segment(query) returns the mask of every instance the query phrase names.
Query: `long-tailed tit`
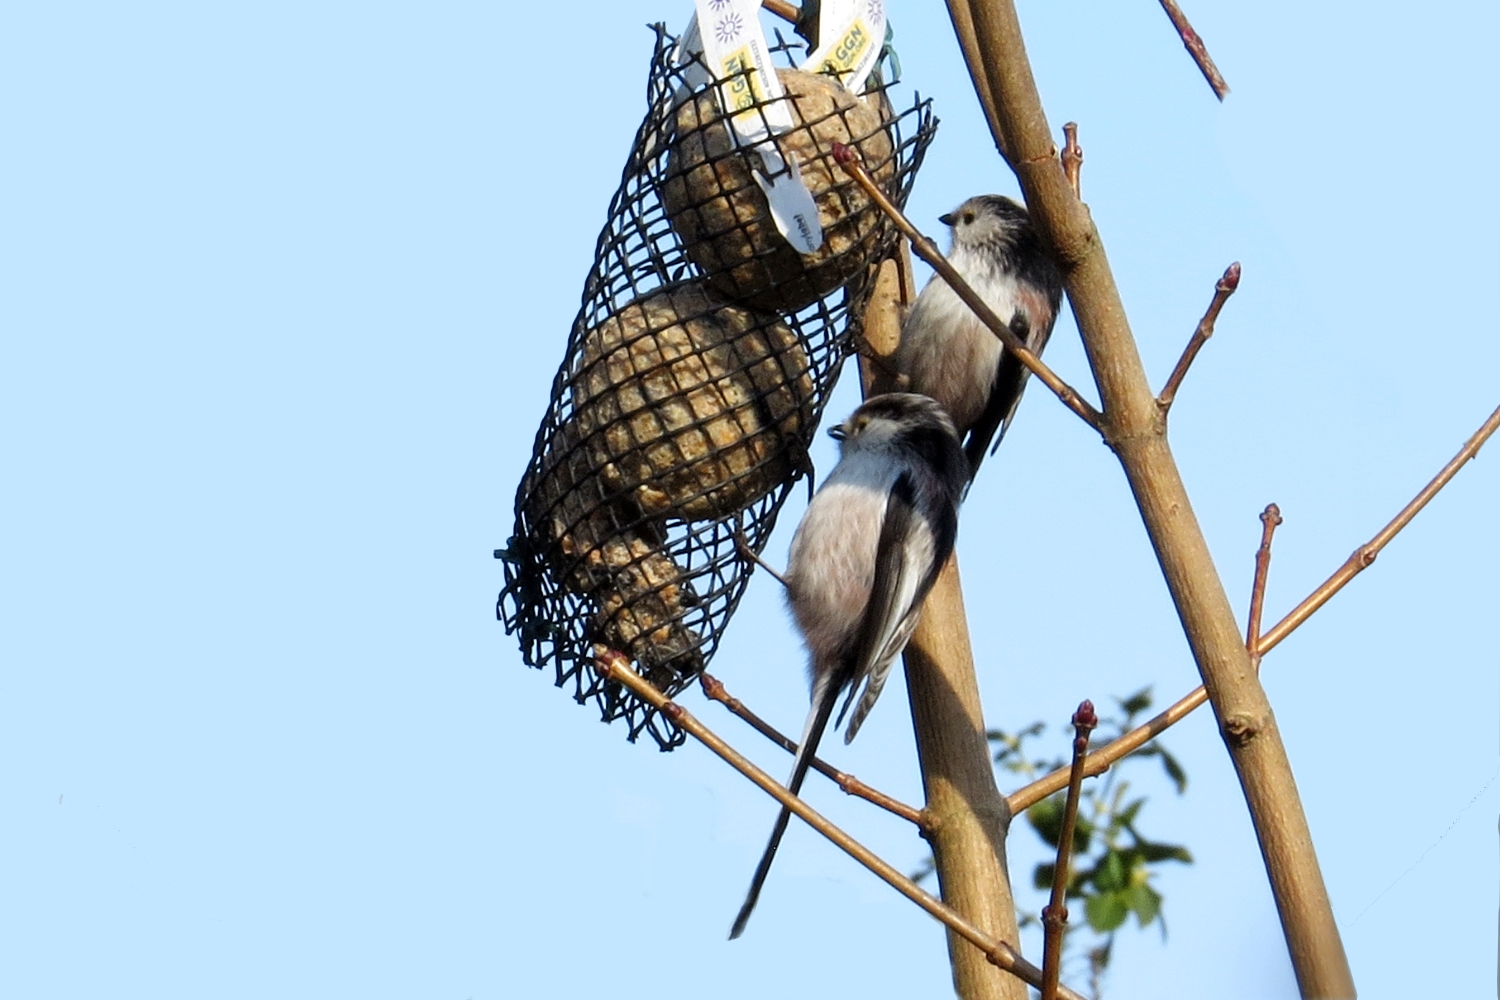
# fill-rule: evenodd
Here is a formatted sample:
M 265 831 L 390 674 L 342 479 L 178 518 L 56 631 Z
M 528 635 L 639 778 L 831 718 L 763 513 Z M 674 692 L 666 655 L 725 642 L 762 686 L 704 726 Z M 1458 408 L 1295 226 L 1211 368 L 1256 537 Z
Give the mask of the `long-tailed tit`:
M 935 274 L 924 288 L 903 325 L 900 345 L 893 359 L 893 367 L 907 379 L 907 390 L 935 397 L 948 412 L 965 444 L 972 479 L 993 436 L 996 448 L 1008 428 L 1030 373 L 976 317 L 941 276 Z M 1034 354 L 1040 355 L 1050 335 L 1060 305 L 1062 280 L 1031 224 L 1026 208 L 1003 196 L 983 195 L 971 198 L 939 220 L 952 228 L 953 242 L 948 259 L 969 284 Z
M 837 727 L 863 681 L 864 686 L 849 722 L 844 742 L 852 740 L 879 695 L 891 669 L 915 628 L 924 598 L 954 547 L 960 499 L 970 471 L 950 418 L 933 399 L 908 392 L 872 397 L 829 434 L 841 442 L 841 459 L 811 501 L 792 541 L 787 575 L 788 603 L 810 654 L 811 706 L 787 788 L 797 794 L 841 692 L 848 691 Z M 746 926 L 791 814 L 782 808 L 729 937 L 738 937 Z

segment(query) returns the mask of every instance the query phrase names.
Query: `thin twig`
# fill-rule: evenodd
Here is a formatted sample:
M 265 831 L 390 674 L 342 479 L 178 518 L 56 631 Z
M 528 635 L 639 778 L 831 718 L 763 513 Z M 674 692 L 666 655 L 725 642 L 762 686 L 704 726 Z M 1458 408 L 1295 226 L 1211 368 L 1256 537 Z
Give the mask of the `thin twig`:
M 1100 412 L 1080 396 L 1077 391 L 1062 380 L 1031 351 L 968 284 L 931 241 L 914 226 L 875 183 L 852 147 L 836 142 L 831 147 L 833 157 L 911 242 L 912 250 L 934 268 L 978 317 L 1017 359 L 1054 392 L 1068 408 L 1098 431 L 1102 426 Z
M 1174 0 L 1160 0 L 1161 4 L 1176 28 L 1185 46 L 1214 92 L 1218 99 L 1222 102 L 1230 90 L 1207 51 L 1202 39 L 1193 28 L 1180 8 Z
M 1083 776 L 1092 777 L 1104 773 L 1116 762 L 1143 746 L 1188 715 L 1207 701 L 1206 689 L 1201 686 L 1142 725 L 1089 753 L 1084 762 Z M 1006 798 L 1013 812 L 1017 814 L 1067 786 L 1070 779 L 1071 767 L 1057 769 L 1019 789 Z
M 918 886 L 914 882 L 788 791 L 684 709 L 631 669 L 627 658 L 615 652 L 596 647 L 602 653 L 595 659 L 595 669 L 603 679 L 617 681 L 658 710 L 782 805 L 954 932 L 982 950 L 993 964 L 1033 986 L 1041 984 L 1041 970 L 1021 957 L 1016 948 L 991 936 Z M 1077 993 L 1063 988 L 1059 993 L 1068 1000 L 1083 1000 Z
M 1261 542 L 1256 554 L 1254 577 L 1247 623 L 1246 647 L 1251 653 L 1252 661 L 1258 669 L 1261 657 L 1257 649 L 1259 643 L 1264 603 L 1271 553 L 1271 545 L 1275 530 L 1283 521 L 1278 506 L 1271 502 L 1260 515 L 1263 527 Z
M 1464 463 L 1475 457 L 1482 446 L 1500 425 L 1500 407 L 1496 408 L 1481 427 L 1465 444 L 1455 456 L 1401 512 L 1367 543 L 1357 549 L 1335 573 L 1262 637 L 1257 650 L 1263 654 L 1277 645 L 1357 575 L 1371 564 L 1380 552 L 1460 470 Z
M 795 25 L 799 22 L 801 15 L 801 9 L 795 5 L 784 0 L 763 0 L 762 6 L 768 11 Z
M 1241 274 L 1241 265 L 1235 261 L 1226 270 L 1216 285 L 1214 297 L 1158 397 L 1157 404 L 1163 414 L 1167 413 L 1172 405 L 1176 394 L 1192 363 L 1203 346 L 1213 333 L 1216 320 L 1225 303 L 1238 287 Z
M 847 794 L 864 799 L 920 826 L 924 823 L 921 811 L 873 788 L 852 775 L 835 768 L 814 755 L 810 766 L 833 781 Z M 706 697 L 723 705 L 731 712 L 775 744 L 790 753 L 796 754 L 797 745 L 749 709 L 738 699 L 729 694 L 722 683 L 710 674 L 702 673 L 699 677 L 700 685 Z
M 1457 473 L 1467 461 L 1475 457 L 1482 446 L 1500 427 L 1500 408 L 1497 408 L 1438 475 L 1378 534 L 1355 552 L 1339 571 L 1268 632 L 1261 634 L 1251 651 L 1255 658 L 1263 656 L 1293 632 L 1374 558 Z M 1144 724 L 1089 754 L 1085 764 L 1085 776 L 1095 776 L 1180 721 L 1207 701 L 1206 689 L 1202 685 Z M 1066 786 L 1070 770 L 1062 767 L 1012 793 L 1006 799 L 1013 813 L 1018 813 Z M 1359 566 L 1350 571 L 1350 563 Z M 1368 562 L 1361 556 L 1368 552 Z
M 1074 122 L 1064 123 L 1065 144 L 1060 156 L 1064 172 L 1076 198 L 1081 198 L 1081 168 L 1084 158 L 1083 151 L 1077 141 L 1078 124 Z
M 742 527 L 737 527 L 734 536 L 735 547 L 739 554 L 764 570 L 776 580 L 785 588 L 790 588 L 789 583 L 784 576 L 763 560 L 751 547 Z
M 1044 933 L 1043 983 L 1040 989 L 1041 1000 L 1055 1000 L 1059 978 L 1063 937 L 1068 915 L 1065 900 L 1071 864 L 1072 844 L 1090 732 L 1097 727 L 1098 720 L 1091 700 L 1084 700 L 1071 719 L 1076 733 L 1073 743 L 1069 783 L 1061 829 L 1059 837 L 1050 898 L 1041 915 Z

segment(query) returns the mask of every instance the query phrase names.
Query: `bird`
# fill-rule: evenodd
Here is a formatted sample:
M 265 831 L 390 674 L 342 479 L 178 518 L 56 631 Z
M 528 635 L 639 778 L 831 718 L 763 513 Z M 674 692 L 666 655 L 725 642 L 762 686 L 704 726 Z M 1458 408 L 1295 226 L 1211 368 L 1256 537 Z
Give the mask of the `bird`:
M 847 691 L 836 729 L 859 692 L 844 742 L 852 741 L 879 696 L 894 663 L 913 633 L 923 601 L 954 547 L 961 499 L 969 468 L 952 421 L 936 400 L 915 393 L 891 393 L 868 398 L 845 422 L 828 431 L 840 444 L 840 460 L 811 500 L 792 540 L 786 576 L 788 605 L 809 653 L 811 706 L 786 788 L 797 795 L 840 695 Z M 753 910 L 791 815 L 782 807 L 729 937 L 739 938 Z
M 891 361 L 906 390 L 936 398 L 948 412 L 964 444 L 971 481 L 992 441 L 997 449 L 1013 417 L 1030 373 L 982 322 L 940 275 L 934 275 L 922 290 L 903 323 L 900 344 Z M 938 220 L 952 229 L 952 244 L 948 258 L 960 275 L 1034 354 L 1040 355 L 1050 336 L 1061 303 L 1062 279 L 1032 225 L 1026 207 L 1002 195 L 982 195 L 970 198 Z

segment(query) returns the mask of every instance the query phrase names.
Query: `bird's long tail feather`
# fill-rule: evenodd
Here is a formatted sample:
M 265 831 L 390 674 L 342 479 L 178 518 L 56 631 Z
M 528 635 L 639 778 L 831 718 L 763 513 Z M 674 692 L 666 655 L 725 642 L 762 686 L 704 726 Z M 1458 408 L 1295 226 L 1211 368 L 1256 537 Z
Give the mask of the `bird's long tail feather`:
M 794 796 L 799 792 L 835 706 L 841 684 L 832 675 L 823 675 L 815 687 L 813 703 L 794 761 L 794 765 L 787 787 Z M 763 885 L 790 820 L 791 812 L 784 806 L 779 813 L 766 847 L 753 876 L 746 898 L 736 917 L 729 936 L 731 940 L 738 938 L 743 932 L 756 905 Z

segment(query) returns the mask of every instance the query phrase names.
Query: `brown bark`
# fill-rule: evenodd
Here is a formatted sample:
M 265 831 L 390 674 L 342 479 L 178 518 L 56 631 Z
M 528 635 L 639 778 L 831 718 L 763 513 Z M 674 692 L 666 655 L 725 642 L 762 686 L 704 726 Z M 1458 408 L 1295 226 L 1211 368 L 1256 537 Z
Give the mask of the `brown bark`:
M 1014 7 L 1008 0 L 949 0 L 950 11 L 963 8 L 974 29 L 974 39 L 1003 136 L 997 140 L 1008 150 L 1036 226 L 1054 250 L 1105 410 L 1104 434 L 1123 467 L 1159 561 L 1242 786 L 1260 844 L 1302 997 L 1354 997 L 1354 986 L 1283 743 L 1167 443 L 1164 416 L 1150 390 L 1102 244 L 1088 212 L 1069 187 L 1031 73 Z
M 931 847 L 943 902 L 1001 941 L 1018 941 L 1015 908 L 1005 863 L 1005 839 L 1011 814 L 996 785 L 980 704 L 955 554 L 948 563 L 925 602 L 922 617 L 903 657 L 926 797 L 922 827 Z M 866 317 L 863 386 L 867 395 L 897 389 L 882 361 L 896 350 L 903 306 L 914 298 L 910 259 L 904 248 L 899 260 L 885 261 Z M 984 951 L 949 927 L 948 940 L 955 991 L 964 1000 L 1027 1000 L 1026 984 L 995 966 Z

